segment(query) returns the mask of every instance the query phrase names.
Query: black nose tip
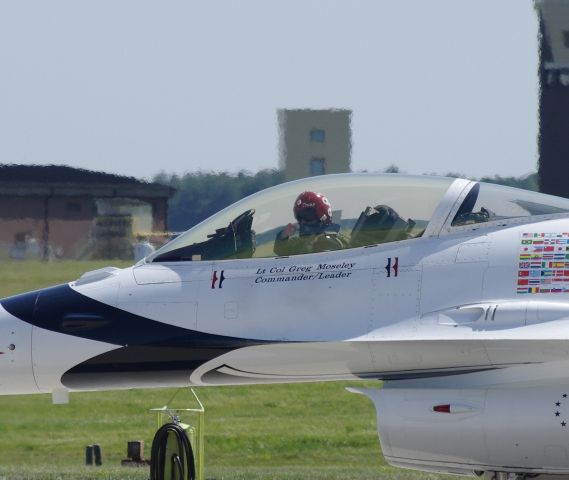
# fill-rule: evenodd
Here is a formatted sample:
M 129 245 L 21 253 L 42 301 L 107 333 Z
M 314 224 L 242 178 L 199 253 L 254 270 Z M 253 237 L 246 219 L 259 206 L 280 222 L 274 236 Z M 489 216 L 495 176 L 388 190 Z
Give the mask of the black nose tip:
M 103 303 L 80 293 L 68 285 L 66 284 L 20 295 L 3 300 L 2 304 L 7 311 L 16 317 L 37 327 L 56 332 L 117 345 L 186 343 L 188 335 L 193 339 L 196 333 L 182 328 L 152 320 L 120 309 L 115 306 Z
M 1 304 L 7 312 L 25 322 L 33 324 L 33 318 L 39 292 L 40 291 L 35 291 L 17 295 L 1 300 Z

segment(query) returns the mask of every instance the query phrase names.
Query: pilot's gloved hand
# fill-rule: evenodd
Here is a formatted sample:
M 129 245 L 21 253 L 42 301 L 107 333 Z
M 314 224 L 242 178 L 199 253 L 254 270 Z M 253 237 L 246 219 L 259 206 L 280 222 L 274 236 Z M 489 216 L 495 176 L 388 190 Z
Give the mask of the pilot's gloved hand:
M 297 224 L 289 223 L 282 231 L 280 237 L 283 240 L 288 238 L 293 235 L 297 232 L 298 228 Z

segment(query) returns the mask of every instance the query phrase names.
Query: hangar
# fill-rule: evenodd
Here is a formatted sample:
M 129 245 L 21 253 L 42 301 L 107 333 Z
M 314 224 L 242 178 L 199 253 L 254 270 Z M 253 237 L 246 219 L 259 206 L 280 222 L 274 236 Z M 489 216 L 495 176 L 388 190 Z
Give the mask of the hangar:
M 40 258 L 44 260 L 55 257 L 69 259 L 132 258 L 134 237 L 139 233 L 162 232 L 167 231 L 168 199 L 175 191 L 170 187 L 129 177 L 59 165 L 26 165 L 0 164 L 0 246 L 2 254 L 15 258 Z

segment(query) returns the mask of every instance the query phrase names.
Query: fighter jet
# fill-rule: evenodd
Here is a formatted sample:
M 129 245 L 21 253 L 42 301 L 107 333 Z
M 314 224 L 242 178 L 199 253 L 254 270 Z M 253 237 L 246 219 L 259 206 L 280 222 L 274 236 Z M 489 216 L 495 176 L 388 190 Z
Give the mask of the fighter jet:
M 383 380 L 383 388 L 352 390 L 366 395 L 375 403 L 381 447 L 390 464 L 422 470 L 502 478 L 539 474 L 569 474 L 569 200 L 538 193 L 462 179 L 420 176 L 349 174 L 314 177 L 280 185 L 243 199 L 182 234 L 128 269 L 106 268 L 87 273 L 74 282 L 0 300 L 0 394 L 11 394 L 172 386 L 190 386 L 367 379 Z

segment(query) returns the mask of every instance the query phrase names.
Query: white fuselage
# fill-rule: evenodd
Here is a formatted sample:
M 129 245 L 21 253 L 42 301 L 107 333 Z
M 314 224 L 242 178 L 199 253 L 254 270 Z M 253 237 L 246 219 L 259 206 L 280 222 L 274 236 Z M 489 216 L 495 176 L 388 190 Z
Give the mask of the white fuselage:
M 384 380 L 384 388 L 362 390 L 376 406 L 382 448 L 388 463 L 417 469 L 505 478 L 505 472 L 524 474 L 569 474 L 569 275 L 569 200 L 466 180 L 380 175 L 330 175 L 289 183 L 249 196 L 192 228 L 129 269 L 108 268 L 86 273 L 77 281 L 0 300 L 0 394 L 54 392 L 54 399 L 64 390 L 96 390 L 142 387 L 318 381 L 359 378 Z M 335 227 L 318 233 L 336 241 L 317 254 L 293 249 L 302 242 L 280 245 L 293 201 L 301 191 L 326 192 Z
M 141 263 L 123 270 L 113 269 L 88 275 L 76 282 L 3 300 L 0 312 L 0 326 L 6 347 L 2 353 L 2 393 L 48 392 L 63 387 L 73 390 L 189 385 L 306 381 L 354 378 L 400 379 L 494 369 L 512 365 L 564 360 L 568 357 L 567 347 L 569 302 L 558 296 L 540 296 L 538 302 L 516 293 L 519 253 L 516 246 L 522 233 L 536 228 L 528 224 L 487 231 L 483 235 L 464 233 L 438 239 L 426 238 L 356 249 L 282 258 L 266 258 L 217 262 Z M 539 231 L 565 231 L 566 219 L 539 223 Z M 538 337 L 542 342 L 534 349 L 531 342 Z

